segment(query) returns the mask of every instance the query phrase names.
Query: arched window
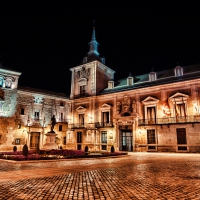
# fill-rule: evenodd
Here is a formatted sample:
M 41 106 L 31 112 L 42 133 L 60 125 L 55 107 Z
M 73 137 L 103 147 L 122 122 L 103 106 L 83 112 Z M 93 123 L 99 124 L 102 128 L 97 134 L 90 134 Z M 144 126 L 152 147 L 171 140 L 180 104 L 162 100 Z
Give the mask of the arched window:
M 3 80 L 4 79 L 0 78 L 0 87 L 3 87 Z
M 133 85 L 133 77 L 128 77 L 127 80 L 127 85 Z
M 9 79 L 7 79 L 5 83 L 5 87 L 7 88 L 11 88 L 12 84 L 12 81 Z
M 108 81 L 108 89 L 113 89 L 114 87 L 114 81 Z
M 149 77 L 149 81 L 153 81 L 157 80 L 157 77 L 156 72 L 152 72 L 154 71 L 150 72 Z
M 184 75 L 183 74 L 183 68 L 181 66 L 177 66 L 174 70 L 175 71 L 175 75 L 176 77 Z

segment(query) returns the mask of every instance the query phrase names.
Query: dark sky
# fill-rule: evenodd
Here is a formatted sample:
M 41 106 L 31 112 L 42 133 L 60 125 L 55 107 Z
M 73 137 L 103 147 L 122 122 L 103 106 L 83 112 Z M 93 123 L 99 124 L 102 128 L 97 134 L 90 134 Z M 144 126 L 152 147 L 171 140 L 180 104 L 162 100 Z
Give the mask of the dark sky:
M 106 65 L 116 71 L 115 80 L 127 77 L 130 71 L 133 75 L 137 75 L 150 72 L 152 67 L 156 71 L 175 67 L 178 61 L 181 66 L 192 64 L 200 63 L 200 20 L 199 7 L 196 5 L 179 5 L 171 4 L 147 5 L 121 4 L 116 4 L 116 0 L 109 3 L 93 1 L 92 5 L 85 1 L 80 4 L 77 2 L 66 4 L 46 4 L 36 4 L 35 1 L 28 1 L 28 4 L 22 4 L 2 5 L 0 20 L 1 36 L 0 49 L 2 53 L 2 65 L 11 69 L 22 72 L 19 81 L 19 85 L 42 89 L 70 94 L 71 72 L 69 69 L 78 65 L 89 50 L 88 42 L 90 42 L 92 34 L 92 21 L 96 19 L 96 36 L 97 40 L 100 44 L 99 49 L 100 56 L 106 57 Z

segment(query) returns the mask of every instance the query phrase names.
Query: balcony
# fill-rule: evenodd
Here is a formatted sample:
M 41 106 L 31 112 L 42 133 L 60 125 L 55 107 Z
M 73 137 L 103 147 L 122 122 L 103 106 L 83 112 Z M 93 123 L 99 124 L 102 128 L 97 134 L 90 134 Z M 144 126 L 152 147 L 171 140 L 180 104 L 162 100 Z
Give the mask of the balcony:
M 111 127 L 113 127 L 114 126 L 112 122 L 106 123 L 108 122 L 96 122 L 95 125 L 96 128 Z
M 69 127 L 71 129 L 79 129 L 83 128 L 90 129 L 102 128 L 107 127 L 112 127 L 114 126 L 113 123 L 109 122 L 111 123 L 97 122 L 95 123 L 86 123 L 82 124 L 84 123 L 79 123 L 69 124 L 68 128 Z
M 160 125 L 171 124 L 188 123 L 200 123 L 200 115 L 195 115 L 193 116 L 189 116 L 183 117 L 185 116 L 173 117 L 167 117 L 152 119 L 140 119 L 138 120 L 138 124 L 139 126 L 148 125 Z
M 62 123 L 68 123 L 67 119 L 60 118 L 56 118 L 56 122 L 59 123 L 57 122 Z
M 75 123 L 73 124 L 69 124 L 69 128 L 71 129 L 75 129 L 86 128 L 86 124 L 79 123 Z

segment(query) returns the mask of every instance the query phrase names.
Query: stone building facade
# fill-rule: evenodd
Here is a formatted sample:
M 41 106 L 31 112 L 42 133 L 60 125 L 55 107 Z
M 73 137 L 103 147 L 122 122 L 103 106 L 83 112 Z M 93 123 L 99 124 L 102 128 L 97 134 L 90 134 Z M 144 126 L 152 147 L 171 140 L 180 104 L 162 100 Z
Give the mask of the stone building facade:
M 115 71 L 105 65 L 105 58 L 100 57 L 98 51 L 98 43 L 95 36 L 95 29 L 93 28 L 92 38 L 89 44 L 90 48 L 87 56 L 83 58 L 83 62 L 79 65 L 70 69 L 71 73 L 71 91 L 69 99 L 66 94 L 61 94 L 29 88 L 22 88 L 18 86 L 18 79 L 22 73 L 9 70 L 0 65 L 0 150 L 11 150 L 15 144 L 20 150 L 25 143 L 32 149 L 39 147 L 42 149 L 47 139 L 45 134 L 50 130 L 51 117 L 55 115 L 57 123 L 54 130 L 56 134 L 55 141 L 58 147 L 69 149 L 79 149 L 84 150 L 87 146 L 90 151 L 109 151 L 113 145 L 116 151 L 135 151 L 139 152 L 144 151 L 167 152 L 200 152 L 200 107 L 199 103 L 200 95 L 200 64 L 185 66 L 177 66 L 168 70 L 154 72 L 153 70 L 147 74 L 132 76 L 130 73 L 126 78 L 116 81 L 114 79 Z

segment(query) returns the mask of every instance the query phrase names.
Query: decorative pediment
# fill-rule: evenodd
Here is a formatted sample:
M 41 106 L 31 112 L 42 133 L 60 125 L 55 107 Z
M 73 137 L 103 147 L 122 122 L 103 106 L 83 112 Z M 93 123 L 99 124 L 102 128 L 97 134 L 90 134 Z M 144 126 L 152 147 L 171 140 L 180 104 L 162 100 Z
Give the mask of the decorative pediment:
M 158 103 L 159 101 L 160 100 L 153 97 L 150 96 L 148 97 L 141 102 L 145 105 L 154 105 Z
M 188 95 L 181 93 L 177 92 L 176 94 L 172 95 L 169 99 L 173 102 L 180 102 L 187 101 L 187 100 L 189 96 L 190 95 Z
M 106 111 L 104 110 L 110 110 L 111 108 L 112 107 L 108 104 L 104 103 L 100 108 L 100 110 Z
M 80 106 L 75 110 L 79 113 L 85 113 L 86 109 L 85 107 L 81 106 Z

